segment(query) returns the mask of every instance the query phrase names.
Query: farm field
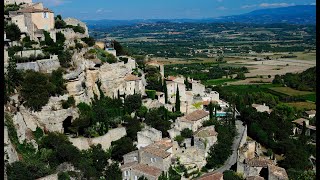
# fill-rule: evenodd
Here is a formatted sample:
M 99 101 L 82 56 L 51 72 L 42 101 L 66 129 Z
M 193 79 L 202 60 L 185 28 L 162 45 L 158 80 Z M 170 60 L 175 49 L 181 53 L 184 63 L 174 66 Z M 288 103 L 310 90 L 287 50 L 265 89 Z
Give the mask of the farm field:
M 220 85 L 230 82 L 234 82 L 239 80 L 235 79 L 229 79 L 225 78 L 221 78 L 219 79 L 214 79 L 203 81 L 202 83 L 207 86 L 212 85 Z
M 314 92 L 305 91 L 301 91 L 293 89 L 289 87 L 271 87 L 273 88 L 268 88 L 270 89 L 277 92 L 285 94 L 289 96 L 302 96 L 307 95 L 314 94 Z
M 292 102 L 290 103 L 284 103 L 287 105 L 297 108 L 297 110 L 315 110 L 316 108 L 316 104 L 312 102 Z

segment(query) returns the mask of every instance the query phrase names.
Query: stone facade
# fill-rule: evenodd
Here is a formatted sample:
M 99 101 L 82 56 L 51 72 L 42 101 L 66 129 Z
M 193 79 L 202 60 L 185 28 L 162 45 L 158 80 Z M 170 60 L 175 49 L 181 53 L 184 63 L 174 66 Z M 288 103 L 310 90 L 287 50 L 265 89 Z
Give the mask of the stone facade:
M 182 130 L 186 128 L 190 129 L 194 132 L 198 130 L 201 126 L 202 128 L 202 123 L 207 120 L 209 120 L 209 113 L 205 111 L 201 110 L 197 110 L 193 112 L 182 117 L 178 117 L 175 124 L 175 128 L 181 131 Z
M 264 103 L 263 105 L 259 104 L 252 104 L 252 107 L 256 109 L 258 113 L 259 112 L 269 112 L 270 110 L 268 105 L 267 107 Z
M 198 95 L 203 96 L 205 92 L 205 86 L 199 82 L 197 81 L 192 80 L 191 82 L 192 84 L 192 92 L 194 95 Z
M 171 164 L 171 160 L 173 151 L 173 142 L 169 139 L 162 139 L 151 144 L 136 151 L 131 152 L 123 156 L 124 160 L 124 164 L 121 167 L 122 175 L 123 179 L 129 180 L 137 179 L 143 175 L 149 179 L 156 179 L 160 176 L 162 171 L 168 171 Z
M 120 128 L 112 129 L 108 131 L 105 135 L 93 138 L 86 138 L 82 137 L 76 138 L 69 138 L 70 142 L 79 149 L 81 150 L 85 150 L 89 149 L 91 145 L 94 145 L 101 144 L 103 149 L 109 149 L 111 145 L 111 142 L 114 141 L 118 140 L 123 137 L 126 136 L 126 129 L 123 127 Z
M 58 59 L 57 55 L 53 55 L 55 56 L 51 56 L 51 58 L 49 59 L 38 60 L 34 62 L 21 63 L 17 63 L 17 69 L 24 70 L 33 70 L 37 72 L 50 73 L 54 70 L 56 70 L 60 67 L 60 63 Z

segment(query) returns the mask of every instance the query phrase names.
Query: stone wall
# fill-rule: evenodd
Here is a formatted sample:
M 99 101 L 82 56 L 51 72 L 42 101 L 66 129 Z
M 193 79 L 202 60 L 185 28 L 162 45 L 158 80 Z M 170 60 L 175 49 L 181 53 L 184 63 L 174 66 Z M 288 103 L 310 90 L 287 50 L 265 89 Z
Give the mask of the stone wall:
M 56 70 L 60 67 L 60 63 L 58 59 L 57 60 L 57 55 L 55 55 L 50 58 L 52 59 L 48 59 L 38 60 L 34 62 L 18 63 L 17 64 L 17 69 L 26 70 L 33 70 L 37 72 L 50 73 L 55 70 Z
M 22 57 L 30 57 L 32 55 L 38 56 L 39 54 L 43 54 L 42 50 L 24 50 L 24 52 L 23 50 L 21 54 L 21 51 L 19 51 L 16 53 L 14 54 Z
M 69 138 L 70 142 L 79 149 L 81 150 L 85 150 L 89 149 L 91 145 L 94 145 L 101 144 L 103 149 L 109 149 L 111 145 L 111 142 L 114 141 L 118 140 L 123 137 L 126 136 L 126 129 L 123 127 L 120 128 L 112 129 L 108 131 L 108 133 L 102 136 L 93 138 L 86 138 L 82 137 L 76 138 Z
M 138 162 L 139 156 L 139 151 L 137 150 L 132 152 L 131 152 L 127 154 L 126 154 L 123 156 L 124 164 L 132 162 Z

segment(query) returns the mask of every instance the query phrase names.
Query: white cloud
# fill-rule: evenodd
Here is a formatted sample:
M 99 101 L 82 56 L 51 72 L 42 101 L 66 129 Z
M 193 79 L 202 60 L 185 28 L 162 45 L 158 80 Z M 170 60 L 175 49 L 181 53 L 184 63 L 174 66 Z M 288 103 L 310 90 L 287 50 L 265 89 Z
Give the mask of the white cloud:
M 254 4 L 252 5 L 245 5 L 241 6 L 242 9 L 246 9 L 255 7 L 258 6 Z
M 97 14 L 108 13 L 113 12 L 111 10 L 107 10 L 100 8 L 101 9 L 97 9 L 96 12 Z
M 284 7 L 293 6 L 296 4 L 292 3 L 291 4 L 285 3 L 262 3 L 258 6 L 267 8 L 270 7 Z
M 221 6 L 216 9 L 220 10 L 227 10 L 227 8 L 223 6 Z

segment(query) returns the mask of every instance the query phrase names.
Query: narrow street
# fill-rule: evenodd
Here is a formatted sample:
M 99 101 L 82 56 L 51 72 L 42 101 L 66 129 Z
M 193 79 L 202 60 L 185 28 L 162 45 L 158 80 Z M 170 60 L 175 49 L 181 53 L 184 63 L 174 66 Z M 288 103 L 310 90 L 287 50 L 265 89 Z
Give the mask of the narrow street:
M 241 140 L 245 132 L 245 126 L 243 126 L 243 122 L 239 120 L 236 120 L 236 126 L 237 134 L 238 134 L 235 138 L 232 147 L 233 152 L 232 154 L 227 160 L 223 166 L 213 171 L 214 173 L 219 172 L 223 173 L 225 170 L 229 170 L 233 164 L 234 165 L 237 161 L 237 151 L 240 145 Z

